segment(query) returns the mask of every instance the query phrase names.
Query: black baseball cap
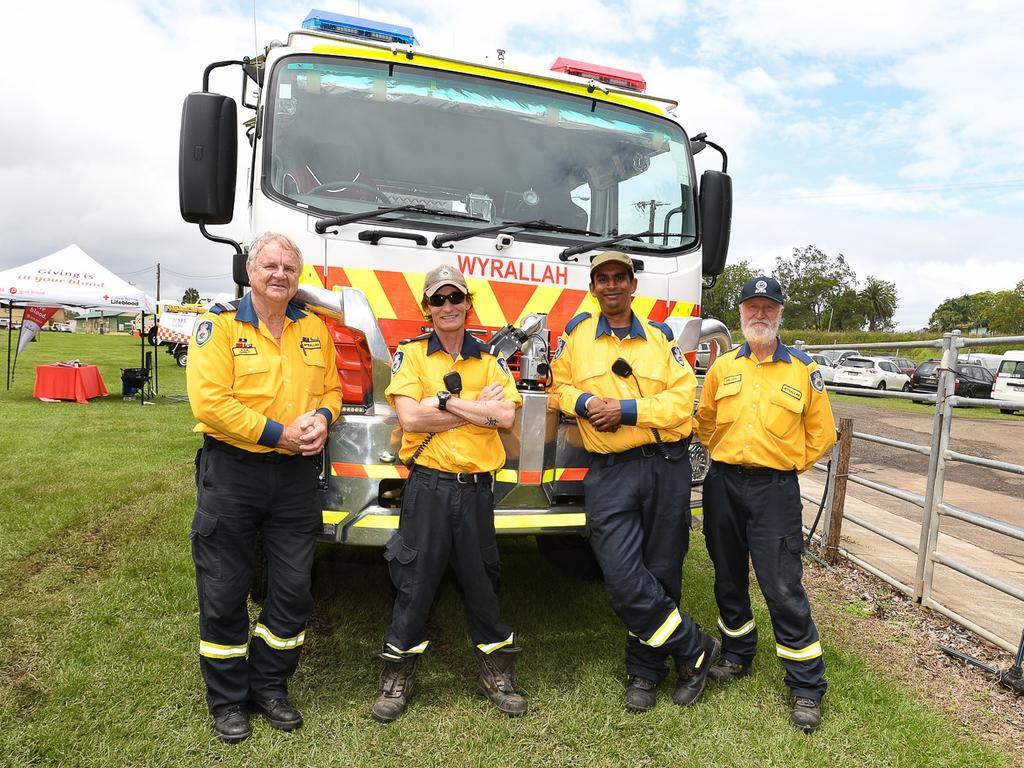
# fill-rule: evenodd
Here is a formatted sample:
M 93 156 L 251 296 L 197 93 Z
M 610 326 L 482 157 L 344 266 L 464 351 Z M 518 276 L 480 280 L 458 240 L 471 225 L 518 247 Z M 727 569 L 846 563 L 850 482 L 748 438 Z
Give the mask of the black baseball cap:
M 785 303 L 785 298 L 780 283 L 772 277 L 762 275 L 754 277 L 747 281 L 743 286 L 738 303 L 742 304 L 746 300 L 757 297 L 767 298 L 781 305 Z

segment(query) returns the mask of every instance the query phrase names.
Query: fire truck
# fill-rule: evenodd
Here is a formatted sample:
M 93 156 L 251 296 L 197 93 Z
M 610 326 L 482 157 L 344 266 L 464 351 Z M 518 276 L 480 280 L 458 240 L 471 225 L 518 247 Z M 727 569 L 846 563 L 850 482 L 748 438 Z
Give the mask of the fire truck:
M 204 72 L 203 89 L 185 99 L 180 137 L 179 194 L 182 217 L 209 239 L 234 248 L 234 280 L 246 286 L 244 245 L 206 229 L 233 220 L 239 144 L 249 152 L 247 200 L 250 232 L 280 231 L 295 239 L 306 261 L 298 298 L 325 317 L 333 337 L 344 396 L 343 418 L 332 426 L 324 463 L 322 539 L 356 545 L 382 545 L 398 524 L 400 493 L 409 470 L 397 458 L 401 426 L 384 396 L 392 355 L 401 341 L 428 331 L 419 302 L 426 272 L 443 263 L 455 264 L 465 273 L 474 303 L 466 327 L 509 360 L 524 400 L 513 428 L 502 434 L 508 461 L 494 476 L 497 534 L 534 534 L 542 541 L 576 539 L 586 530 L 581 484 L 589 463 L 575 421 L 549 406 L 550 357 L 565 326 L 577 313 L 600 311 L 588 290 L 590 258 L 607 249 L 623 250 L 633 259 L 639 284 L 632 308 L 639 317 L 668 324 L 692 366 L 699 343 L 731 346 L 724 324 L 700 317 L 701 292 L 725 268 L 732 205 L 726 153 L 702 133 L 690 137 L 673 113 L 677 102 L 647 94 L 644 78 L 636 73 L 559 57 L 549 71 L 529 72 L 506 65 L 502 50 L 494 61 L 476 62 L 422 49 L 410 28 L 313 10 L 298 29 L 254 58 L 214 62 Z M 235 99 L 209 89 L 213 70 L 240 67 L 242 124 Z M 721 169 L 696 174 L 693 156 L 708 147 L 721 154 Z M 697 483 L 707 470 L 707 450 L 694 440 L 690 451 Z

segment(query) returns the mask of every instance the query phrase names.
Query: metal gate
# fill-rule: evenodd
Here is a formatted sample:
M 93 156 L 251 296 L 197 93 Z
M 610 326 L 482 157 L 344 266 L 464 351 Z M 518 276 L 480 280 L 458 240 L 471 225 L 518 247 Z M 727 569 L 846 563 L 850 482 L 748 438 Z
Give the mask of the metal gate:
M 978 562 L 966 562 L 952 550 L 950 537 L 941 536 L 943 520 L 956 520 L 1024 543 L 1024 528 L 945 501 L 946 469 L 953 463 L 963 463 L 1024 477 L 1024 466 L 956 452 L 948 448 L 955 406 L 1020 408 L 1019 404 L 989 399 L 963 398 L 954 394 L 955 371 L 953 367 L 962 347 L 1024 345 L 1024 336 L 963 339 L 957 331 L 932 341 L 898 343 L 898 349 L 926 347 L 941 349 L 937 394 L 889 392 L 830 386 L 830 390 L 843 393 L 934 402 L 931 444 L 925 446 L 852 430 L 852 423 L 842 424 L 840 439 L 834 447 L 825 483 L 823 532 L 819 539 L 827 558 L 838 552 L 923 605 L 942 614 L 1008 651 L 1017 651 L 1017 636 L 1024 619 L 1024 565 L 998 573 L 999 563 L 982 557 Z M 928 466 L 924 494 L 863 478 L 849 468 L 850 444 L 856 439 L 928 456 Z M 920 507 L 922 516 L 917 536 L 904 535 L 845 508 L 847 481 Z M 914 554 L 917 563 L 911 574 L 868 562 L 862 553 L 839 547 L 839 530 L 845 520 Z M 969 617 L 949 606 L 954 593 L 936 587 L 936 564 L 995 591 L 997 598 L 988 614 Z M 860 349 L 894 349 L 894 343 L 857 344 Z M 849 344 L 802 346 L 808 350 L 847 348 Z M 821 499 L 805 494 L 804 499 L 816 505 Z M 1020 433 L 1024 447 L 1024 426 Z M 1015 628 L 1007 631 L 1008 622 Z

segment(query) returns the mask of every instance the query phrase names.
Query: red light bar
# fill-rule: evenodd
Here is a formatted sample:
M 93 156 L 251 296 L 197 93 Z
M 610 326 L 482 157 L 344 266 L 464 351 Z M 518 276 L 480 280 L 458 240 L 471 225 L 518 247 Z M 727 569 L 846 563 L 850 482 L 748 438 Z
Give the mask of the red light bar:
M 593 79 L 612 86 L 643 92 L 646 88 L 646 81 L 640 73 L 559 57 L 555 60 L 550 70 L 578 77 Z

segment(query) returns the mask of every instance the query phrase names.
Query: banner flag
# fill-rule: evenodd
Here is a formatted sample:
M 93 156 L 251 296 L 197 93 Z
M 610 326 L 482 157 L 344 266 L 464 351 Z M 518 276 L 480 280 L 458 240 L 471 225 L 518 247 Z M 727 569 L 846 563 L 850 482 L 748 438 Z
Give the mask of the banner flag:
M 37 334 L 40 329 L 57 311 L 57 307 L 33 307 L 25 307 L 17 349 L 15 355 L 15 359 Z

